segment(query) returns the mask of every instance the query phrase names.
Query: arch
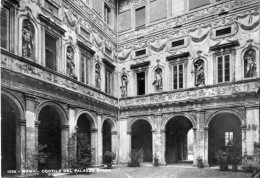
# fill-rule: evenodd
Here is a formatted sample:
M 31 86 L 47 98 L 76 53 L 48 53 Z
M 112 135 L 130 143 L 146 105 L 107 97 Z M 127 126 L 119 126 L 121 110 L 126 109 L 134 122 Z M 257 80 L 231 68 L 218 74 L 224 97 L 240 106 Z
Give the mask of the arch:
M 239 112 L 233 109 L 225 109 L 223 110 L 219 110 L 210 115 L 207 119 L 206 117 L 205 127 L 209 127 L 209 124 L 212 119 L 216 116 L 220 114 L 228 113 L 233 114 L 240 120 L 241 124 L 241 126 L 245 126 L 246 122 L 244 116 Z
M 175 117 L 180 116 L 187 118 L 192 124 L 194 130 L 195 128 L 196 130 L 196 121 L 193 117 L 186 113 L 175 113 L 177 114 L 173 114 L 168 117 L 165 119 L 163 121 L 161 125 L 161 130 L 165 130 L 166 128 L 166 124 L 167 126 L 168 121 Z
M 154 129 L 154 124 L 152 120 L 146 117 L 141 117 L 143 118 L 135 118 L 131 121 L 130 122 L 128 125 L 127 130 L 129 133 L 131 132 L 133 124 L 138 121 L 140 120 L 144 120 L 148 122 L 150 125 L 153 131 Z
M 46 101 L 42 103 L 37 107 L 36 112 L 36 119 L 38 122 L 39 115 L 41 110 L 46 106 L 51 106 L 55 108 L 59 115 L 61 119 L 61 125 L 67 125 L 68 123 L 68 116 L 66 112 L 59 104 L 52 101 Z
M 7 96 L 5 97 L 9 98 L 10 101 L 14 103 L 17 107 L 19 111 L 19 113 L 20 119 L 25 120 L 25 115 L 24 108 L 20 101 L 19 100 L 15 95 L 10 92 L 3 89 L 2 88 L 1 94 Z
M 102 120 L 101 127 L 102 129 L 103 127 L 103 125 L 105 121 L 109 121 L 107 122 L 109 123 L 111 127 L 111 131 L 113 132 L 117 131 L 117 126 L 115 122 L 112 118 L 108 117 L 106 117 Z
M 88 117 L 92 119 L 89 119 L 89 120 L 91 124 L 91 129 L 96 130 L 97 128 L 97 124 L 94 118 L 95 118 L 89 111 L 85 110 L 82 110 L 77 113 L 75 122 L 77 126 L 77 122 L 79 118 L 82 114 L 87 114 L 85 115 L 90 116 Z

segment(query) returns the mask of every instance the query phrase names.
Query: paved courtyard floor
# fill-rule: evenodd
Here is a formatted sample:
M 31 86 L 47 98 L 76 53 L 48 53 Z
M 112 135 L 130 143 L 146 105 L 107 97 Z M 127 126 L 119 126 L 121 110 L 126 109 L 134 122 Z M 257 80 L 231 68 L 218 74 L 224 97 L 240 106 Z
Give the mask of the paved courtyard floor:
M 218 167 L 215 167 L 199 169 L 194 167 L 189 166 L 175 165 L 167 165 L 169 166 L 165 166 L 155 167 L 149 166 L 133 168 L 122 166 L 116 166 L 112 168 L 114 169 L 109 170 L 99 169 L 101 168 L 93 169 L 95 172 L 88 175 L 79 174 L 77 175 L 62 175 L 54 174 L 55 177 L 60 178 L 251 178 L 252 174 L 253 173 L 245 173 L 240 171 L 236 172 L 232 172 L 231 170 L 227 171 L 220 171 Z
M 148 166 L 133 168 L 122 166 L 114 166 L 111 170 L 106 169 L 94 168 L 89 170 L 95 171 L 93 173 L 86 175 L 87 174 L 67 175 L 56 173 L 52 175 L 57 178 L 251 178 L 252 173 L 245 173 L 241 171 L 236 172 L 232 172 L 230 166 L 229 171 L 220 171 L 218 167 L 215 167 L 199 169 L 195 167 L 178 165 L 170 165 L 166 166 L 162 166 L 158 167 Z M 31 178 L 35 176 L 30 176 Z

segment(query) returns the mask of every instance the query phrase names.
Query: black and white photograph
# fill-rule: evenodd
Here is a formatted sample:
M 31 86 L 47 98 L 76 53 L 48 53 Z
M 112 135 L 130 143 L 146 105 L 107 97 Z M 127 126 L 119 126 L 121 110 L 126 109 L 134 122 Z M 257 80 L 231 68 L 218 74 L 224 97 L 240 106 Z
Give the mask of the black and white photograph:
M 50 177 L 65 178 L 260 178 L 260 0 L 0 0 L 1 4 L 1 91 L 1 178 L 46 178 Z

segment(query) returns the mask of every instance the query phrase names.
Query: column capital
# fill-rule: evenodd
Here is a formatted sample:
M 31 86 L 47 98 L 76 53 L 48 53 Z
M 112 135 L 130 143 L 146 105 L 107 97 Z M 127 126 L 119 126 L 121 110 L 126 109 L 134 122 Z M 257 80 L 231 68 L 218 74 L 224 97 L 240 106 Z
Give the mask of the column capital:
M 25 97 L 25 99 L 28 100 L 35 101 L 36 97 L 34 95 L 28 94 L 26 92 Z
M 117 135 L 117 131 L 111 131 L 111 135 Z
M 61 125 L 60 128 L 65 130 L 69 129 L 69 125 Z
M 193 128 L 193 131 L 196 132 L 197 132 L 197 128 Z
M 197 112 L 195 113 L 205 113 L 207 111 L 204 109 L 200 109 L 195 111 Z
M 35 125 L 37 128 L 40 124 L 40 121 L 35 121 Z
M 259 109 L 259 105 L 249 105 L 244 107 L 246 108 L 244 109 L 248 110 Z
M 19 121 L 20 125 L 25 126 L 26 124 L 26 120 L 24 119 L 20 119 Z
M 241 125 L 241 129 L 244 130 L 246 129 L 246 125 Z
M 91 133 L 96 133 L 98 130 L 96 128 L 92 128 L 91 131 Z
M 204 130 L 208 131 L 210 129 L 208 128 L 210 127 L 206 126 L 205 125 Z
M 162 129 L 159 131 L 163 132 L 166 132 L 166 129 Z
M 127 134 L 130 135 L 133 133 L 131 131 L 127 131 Z

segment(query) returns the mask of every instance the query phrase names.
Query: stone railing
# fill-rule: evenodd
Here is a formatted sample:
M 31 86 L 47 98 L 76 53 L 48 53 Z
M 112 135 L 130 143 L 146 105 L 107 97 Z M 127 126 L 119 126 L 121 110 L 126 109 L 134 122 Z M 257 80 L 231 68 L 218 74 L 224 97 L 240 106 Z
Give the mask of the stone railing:
M 101 17 L 100 17 L 94 13 L 92 9 L 91 9 L 85 4 L 80 0 L 65 0 L 72 5 L 75 5 L 82 13 L 83 14 L 93 23 L 108 35 L 116 42 L 117 36 L 116 32 L 103 21 Z M 95 3 L 94 1 L 93 3 Z
M 72 91 L 77 92 L 89 97 L 117 107 L 117 98 L 108 95 L 99 90 L 84 84 L 67 76 L 61 74 L 46 68 L 36 63 L 15 55 L 4 50 L 2 50 L 1 53 L 1 67 L 12 71 L 17 72 L 30 77 L 35 78 L 54 85 L 67 89 Z
M 162 21 L 156 24 L 150 25 L 148 27 L 137 30 L 125 32 L 120 33 L 118 39 L 119 42 L 122 42 L 130 40 L 133 38 L 135 38 L 153 33 L 158 33 L 156 32 L 172 28 L 183 24 L 190 23 L 193 21 L 199 20 L 206 17 L 218 14 L 222 10 L 228 10 L 240 7 L 248 4 L 259 3 L 259 0 L 224 0 L 220 2 L 212 4 L 213 5 L 206 6 L 195 11 L 192 11 L 188 13 L 175 17 L 172 18 L 168 20 Z
M 237 83 L 230 84 L 219 86 L 214 85 L 196 89 L 193 88 L 182 91 L 175 91 L 164 93 L 153 94 L 144 96 L 140 96 L 128 98 L 120 99 L 120 107 L 125 107 L 143 105 L 149 105 L 164 103 L 182 102 L 189 101 L 199 100 L 208 98 L 212 98 L 224 96 L 229 96 L 234 94 L 256 92 L 260 86 L 260 79 L 254 79 L 256 80 L 245 81 Z

